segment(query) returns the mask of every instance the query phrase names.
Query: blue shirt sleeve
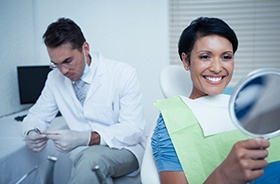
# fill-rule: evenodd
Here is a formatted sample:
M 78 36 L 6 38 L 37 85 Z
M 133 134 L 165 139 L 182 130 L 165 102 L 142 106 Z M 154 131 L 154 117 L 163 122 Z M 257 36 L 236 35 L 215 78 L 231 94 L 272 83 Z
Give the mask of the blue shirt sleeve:
M 280 182 L 280 161 L 276 161 L 268 164 L 268 166 L 264 168 L 264 175 L 263 175 L 255 180 L 256 181 L 251 181 L 250 184 L 279 184 Z
M 183 171 L 179 160 L 167 130 L 166 127 L 165 123 L 161 114 L 160 113 L 157 123 L 156 127 L 155 127 L 153 135 L 151 139 L 151 144 L 153 151 L 153 153 L 158 171 L 158 172 L 167 171 Z

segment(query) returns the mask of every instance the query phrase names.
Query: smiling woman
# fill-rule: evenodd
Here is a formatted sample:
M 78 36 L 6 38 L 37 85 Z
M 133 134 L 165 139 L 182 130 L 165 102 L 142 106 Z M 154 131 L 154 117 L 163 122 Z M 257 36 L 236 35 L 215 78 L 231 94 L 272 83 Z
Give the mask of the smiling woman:
M 184 67 L 191 72 L 191 76 L 193 83 L 193 89 L 190 98 L 193 99 L 203 96 L 208 95 L 215 95 L 219 94 L 223 91 L 230 81 L 232 77 L 234 65 L 233 53 L 232 48 L 232 44 L 225 38 L 221 36 L 215 35 L 210 35 L 198 39 L 195 43 L 193 49 L 190 54 L 189 61 L 187 55 L 183 52 L 181 57 L 183 61 Z
M 196 21 L 193 21 L 183 32 L 179 40 L 178 51 L 181 59 L 186 70 L 190 70 L 191 76 L 193 83 L 193 89 L 190 98 L 193 99 L 207 95 L 216 95 L 221 93 L 231 80 L 234 66 L 234 54 L 238 47 L 238 40 L 234 31 L 226 24 L 222 20 L 213 18 L 214 19 L 201 18 Z
M 178 48 L 179 54 L 185 69 L 190 72 L 193 88 L 189 97 L 183 96 L 175 97 L 157 101 L 154 105 L 161 110 L 152 138 L 152 148 L 160 178 L 161 184 L 212 183 L 246 183 L 259 177 L 264 174 L 263 168 L 267 166 L 267 162 L 265 159 L 268 155 L 269 141 L 260 138 L 254 139 L 248 139 L 235 128 L 231 121 L 228 110 L 229 96 L 222 93 L 231 80 L 234 68 L 234 55 L 238 47 L 238 40 L 235 33 L 222 19 L 202 17 L 193 21 L 183 32 L 180 37 Z M 269 153 L 276 151 L 270 148 Z M 279 156 L 272 159 L 279 160 Z

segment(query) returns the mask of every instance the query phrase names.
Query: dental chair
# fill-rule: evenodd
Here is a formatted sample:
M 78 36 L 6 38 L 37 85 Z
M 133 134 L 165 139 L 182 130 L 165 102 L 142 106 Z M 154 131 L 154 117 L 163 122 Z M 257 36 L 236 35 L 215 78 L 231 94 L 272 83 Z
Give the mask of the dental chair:
M 190 73 L 184 69 L 184 67 L 180 65 L 169 65 L 162 69 L 160 73 L 160 86 L 163 96 L 166 98 L 179 95 L 187 96 L 187 98 L 190 94 L 192 89 L 192 82 L 190 77 Z
M 160 75 L 160 86 L 163 96 L 166 98 L 179 95 L 189 96 L 191 92 L 192 88 L 192 84 L 189 72 L 186 71 L 183 66 L 173 65 L 169 65 L 167 66 L 161 70 Z M 151 141 L 151 137 L 153 133 L 154 127 L 156 126 L 157 118 L 152 122 L 152 124 L 150 127 L 149 134 L 145 151 L 141 168 L 141 178 L 142 184 L 160 184 L 159 176 L 157 170 L 153 156 L 152 152 Z

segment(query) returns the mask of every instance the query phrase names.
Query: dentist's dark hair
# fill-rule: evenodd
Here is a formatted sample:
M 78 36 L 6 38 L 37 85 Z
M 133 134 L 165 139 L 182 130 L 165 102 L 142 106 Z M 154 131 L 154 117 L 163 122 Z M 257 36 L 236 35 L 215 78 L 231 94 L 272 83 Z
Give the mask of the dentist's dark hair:
M 70 43 L 73 49 L 77 49 L 82 52 L 82 48 L 83 44 L 86 40 L 80 28 L 75 22 L 68 18 L 59 18 L 57 21 L 50 24 L 47 29 L 43 36 L 43 39 L 46 46 L 50 48 L 55 48 L 64 44 L 69 43 Z

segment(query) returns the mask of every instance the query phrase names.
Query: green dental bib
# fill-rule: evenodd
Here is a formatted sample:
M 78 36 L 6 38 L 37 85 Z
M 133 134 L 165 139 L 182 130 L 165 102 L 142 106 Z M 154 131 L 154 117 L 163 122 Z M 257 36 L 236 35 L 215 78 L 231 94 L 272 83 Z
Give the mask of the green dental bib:
M 237 130 L 217 134 L 205 137 L 201 127 L 191 110 L 182 100 L 179 96 L 167 99 L 155 101 L 155 106 L 160 109 L 162 115 L 166 125 L 169 134 L 187 179 L 190 184 L 202 184 L 206 179 L 221 162 L 226 158 L 232 147 L 237 141 L 248 139 L 249 138 Z M 276 138 L 271 140 L 270 141 L 271 145 L 269 149 L 269 157 L 266 159 L 269 163 L 280 159 L 280 138 Z

